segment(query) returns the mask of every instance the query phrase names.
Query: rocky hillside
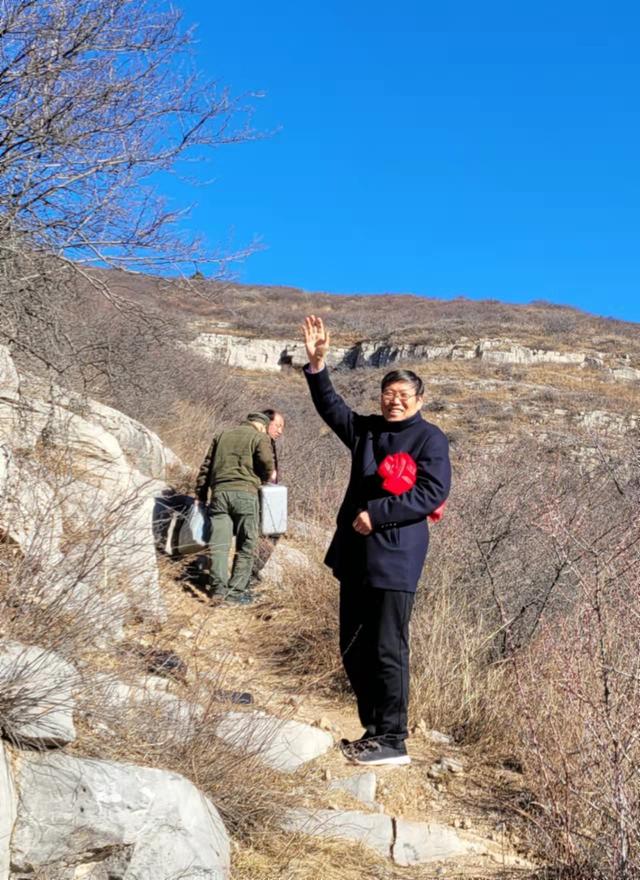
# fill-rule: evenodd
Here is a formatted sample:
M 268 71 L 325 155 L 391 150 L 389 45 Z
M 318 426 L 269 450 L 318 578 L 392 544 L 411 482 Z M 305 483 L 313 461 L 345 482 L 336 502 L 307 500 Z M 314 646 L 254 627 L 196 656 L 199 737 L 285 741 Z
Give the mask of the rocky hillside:
M 111 407 L 17 368 L 7 348 L 0 352 L 0 880 L 153 880 L 178 876 L 203 880 L 406 878 L 521 876 L 575 859 L 598 870 L 621 838 L 612 823 L 611 779 L 635 780 L 608 746 L 612 718 L 579 701 L 578 679 L 598 689 L 602 645 L 613 651 L 607 688 L 631 708 L 617 724 L 632 724 L 626 760 L 635 760 L 636 699 L 626 688 L 636 657 L 616 654 L 633 643 L 637 475 L 640 350 L 636 327 L 542 304 L 524 307 L 383 297 L 367 300 L 278 289 L 208 286 L 184 298 L 174 284 L 144 279 L 122 292 L 155 309 L 159 292 L 181 342 L 163 364 L 163 341 L 144 361 L 156 386 L 144 409 L 155 432 Z M 306 312 L 322 313 L 335 333 L 332 360 L 336 385 L 357 409 L 376 409 L 378 380 L 393 363 L 416 369 L 427 382 L 426 416 L 444 428 L 451 441 L 456 481 L 443 528 L 434 528 L 429 563 L 413 621 L 412 767 L 361 774 L 345 763 L 333 743 L 360 732 L 338 662 L 335 583 L 320 563 L 349 466 L 342 447 L 314 416 L 300 369 L 305 357 L 295 328 Z M 264 569 L 260 602 L 246 609 L 210 607 L 184 588 L 182 567 L 156 550 L 152 525 L 153 500 L 170 485 L 188 490 L 213 430 L 267 404 L 284 410 L 288 420 L 280 457 L 291 497 L 292 529 Z M 144 388 L 126 397 L 133 374 L 119 383 L 126 407 L 136 414 Z M 599 643 L 583 638 L 597 618 L 607 628 Z M 566 838 L 566 827 L 595 828 L 594 835 Z M 582 738 L 586 724 L 594 733 L 595 752 Z M 586 807 L 578 793 L 592 792 Z
M 273 853 L 273 839 L 286 850 L 295 841 L 306 840 L 296 877 L 312 877 L 318 847 L 337 846 L 324 863 L 343 866 L 343 877 L 360 876 L 361 860 L 389 878 L 393 865 L 423 870 L 445 865 L 475 875 L 528 866 L 526 848 L 494 833 L 501 814 L 478 803 L 465 811 L 455 801 L 465 786 L 466 760 L 450 736 L 416 727 L 416 766 L 401 779 L 388 772 L 364 773 L 348 767 L 333 746 L 339 736 L 354 736 L 357 728 L 352 708 L 336 695 L 325 699 L 301 677 L 276 668 L 266 630 L 287 601 L 281 591 L 295 570 L 328 580 L 317 560 L 328 538 L 323 530 L 294 521 L 290 541 L 281 543 L 262 573 L 263 599 L 257 614 L 233 608 L 208 608 L 182 589 L 179 566 L 167 570 L 155 552 L 151 508 L 170 473 L 179 474 L 183 464 L 150 430 L 114 410 L 17 372 L 7 349 L 0 349 L 0 551 L 0 880 L 39 877 L 60 880 L 171 880 L 228 880 L 233 842 L 238 877 L 269 877 L 287 867 Z M 258 844 L 233 830 L 241 822 L 218 787 L 226 760 L 231 765 L 234 809 L 249 816 L 267 799 L 271 844 Z M 348 847 L 355 847 L 353 869 L 344 867 Z M 251 788 L 246 788 L 246 761 L 250 762 Z M 262 793 L 255 791 L 255 773 L 260 774 Z

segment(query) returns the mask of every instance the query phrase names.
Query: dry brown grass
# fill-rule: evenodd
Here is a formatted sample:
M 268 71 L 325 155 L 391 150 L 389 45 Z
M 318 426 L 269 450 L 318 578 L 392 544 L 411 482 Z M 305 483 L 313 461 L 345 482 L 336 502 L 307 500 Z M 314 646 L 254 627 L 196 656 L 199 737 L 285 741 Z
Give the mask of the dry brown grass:
M 526 775 L 518 778 L 511 804 L 528 815 L 532 842 L 570 870 L 584 869 L 583 876 L 620 878 L 596 853 L 615 850 L 609 823 L 598 825 L 575 792 L 582 786 L 615 827 L 611 801 L 613 764 L 580 736 L 587 723 L 603 722 L 588 699 L 577 699 L 602 685 L 601 667 L 592 652 L 586 667 L 575 662 L 591 644 L 570 614 L 577 584 L 559 564 L 555 540 L 539 526 L 555 498 L 573 512 L 594 493 L 594 461 L 616 476 L 633 458 L 631 449 L 621 458 L 615 448 L 586 447 L 585 436 L 567 420 L 549 421 L 554 409 L 632 411 L 637 407 L 637 388 L 608 382 L 599 373 L 550 366 L 506 370 L 472 362 L 436 362 L 414 365 L 427 382 L 431 406 L 427 417 L 463 439 L 454 446 L 455 487 L 446 518 L 432 530 L 432 549 L 412 625 L 412 720 L 455 734 L 463 750 L 486 768 L 488 803 L 496 764 L 507 754 L 524 763 Z M 131 619 L 127 635 L 129 643 L 179 652 L 191 672 L 186 682 L 169 682 L 170 694 L 203 707 L 185 744 L 181 727 L 167 728 L 146 703 L 112 712 L 83 702 L 77 753 L 145 763 L 183 772 L 214 799 L 236 839 L 233 868 L 239 878 L 293 878 L 410 877 L 350 847 L 291 838 L 276 831 L 278 814 L 286 805 L 299 803 L 301 778 L 292 783 L 220 743 L 212 732 L 224 707 L 215 695 L 221 689 L 252 689 L 252 673 L 218 648 L 240 638 L 234 623 L 217 629 L 215 612 L 204 621 L 176 601 L 167 624 L 154 628 Z M 191 389 L 185 399 L 162 395 L 147 405 L 153 424 L 192 469 L 175 486 L 188 490 L 214 430 L 243 417 L 249 409 L 271 405 L 284 411 L 288 422 L 281 452 L 282 474 L 292 493 L 292 515 L 323 526 L 332 523 L 345 483 L 348 455 L 312 412 L 304 382 L 298 374 L 236 376 L 221 373 L 216 385 Z M 339 657 L 337 631 L 337 585 L 321 564 L 322 549 L 301 543 L 315 565 L 311 571 L 290 571 L 260 608 L 261 622 L 251 628 L 252 648 L 261 663 L 261 674 L 274 690 L 285 682 L 316 706 L 332 700 L 335 717 L 354 712 Z M 0 567 L 4 585 L 3 635 L 36 639 L 82 663 L 85 682 L 101 671 L 111 680 L 137 684 L 148 675 L 140 651 L 95 648 L 99 615 L 87 623 L 46 594 L 46 585 L 28 566 L 20 569 L 7 546 Z M 623 643 L 628 653 L 611 651 L 608 659 L 635 685 L 633 658 L 637 653 L 635 593 L 630 590 L 609 619 L 611 643 Z M 360 411 L 375 411 L 381 369 L 335 374 L 336 384 Z M 511 313 L 510 336 L 534 339 L 549 310 L 535 307 Z M 471 309 L 462 320 L 460 303 L 444 307 L 438 339 L 463 332 L 464 322 L 479 315 Z M 522 443 L 521 437 L 550 428 L 567 435 L 564 443 Z M 553 347 L 564 347 L 593 327 L 589 318 L 579 319 Z M 626 328 L 604 322 L 612 331 L 609 348 L 632 345 Z M 287 717 L 286 700 L 269 695 L 264 684 L 263 703 Z M 581 523 L 580 541 L 599 524 L 594 505 Z M 263 290 L 237 304 L 241 316 L 263 303 Z M 388 794 L 389 807 L 398 808 L 416 795 L 397 789 Z M 165 597 L 180 593 L 168 568 L 162 577 Z M 321 307 L 338 316 L 343 301 L 328 297 Z M 633 705 L 634 694 L 620 688 L 620 707 Z M 298 309 L 319 311 L 313 298 L 304 296 Z M 491 456 L 485 447 L 495 439 L 506 452 Z M 497 304 L 489 311 L 499 325 L 504 315 Z M 38 602 L 27 601 L 32 583 L 37 583 Z M 409 301 L 427 314 L 436 305 Z M 180 634 L 200 621 L 191 640 Z M 519 682 L 512 662 L 522 657 Z M 571 461 L 576 449 L 585 454 L 581 463 Z M 596 830 L 596 845 L 583 832 Z
M 503 710 L 504 695 L 510 685 L 508 669 L 494 662 L 492 651 L 495 635 L 481 614 L 476 616 L 469 607 L 469 598 L 463 589 L 456 589 L 456 583 L 441 582 L 432 590 L 427 589 L 418 598 L 411 624 L 411 718 L 425 722 L 428 728 L 452 733 L 467 743 L 480 743 L 486 759 L 509 748 Z
M 638 354 L 637 327 L 631 323 L 596 316 L 571 308 L 540 302 L 523 305 L 512 305 L 495 300 L 473 301 L 461 297 L 451 301 L 403 294 L 388 294 L 371 297 L 308 292 L 290 287 L 204 282 L 205 298 L 187 296 L 179 283 L 161 282 L 154 278 L 113 277 L 114 288 L 149 306 L 156 302 L 162 288 L 163 309 L 177 320 L 198 320 L 201 325 L 209 321 L 226 321 L 247 334 L 296 337 L 303 318 L 308 313 L 321 314 L 330 321 L 337 341 L 352 342 L 365 338 L 391 337 L 420 342 L 454 342 L 463 337 L 507 337 L 536 347 L 560 349 L 586 347 L 604 351 L 631 351 Z

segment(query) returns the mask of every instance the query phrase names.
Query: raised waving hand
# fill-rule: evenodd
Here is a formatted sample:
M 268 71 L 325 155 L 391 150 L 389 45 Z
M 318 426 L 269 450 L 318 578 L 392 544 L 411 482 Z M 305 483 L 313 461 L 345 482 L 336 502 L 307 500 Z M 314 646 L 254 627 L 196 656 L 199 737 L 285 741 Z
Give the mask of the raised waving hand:
M 314 315 L 310 315 L 305 318 L 303 328 L 305 343 L 310 365 L 314 372 L 320 371 L 325 365 L 325 361 L 326 355 L 329 349 L 329 334 L 324 325 L 323 319 Z

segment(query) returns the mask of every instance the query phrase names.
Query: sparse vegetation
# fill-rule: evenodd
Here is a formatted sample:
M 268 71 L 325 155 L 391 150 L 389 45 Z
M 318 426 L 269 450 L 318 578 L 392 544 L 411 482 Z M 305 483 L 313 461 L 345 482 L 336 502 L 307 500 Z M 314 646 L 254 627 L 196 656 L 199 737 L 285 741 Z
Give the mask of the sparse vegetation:
M 459 754 L 472 764 L 467 788 L 451 786 L 444 809 L 453 812 L 456 798 L 475 807 L 474 822 L 499 821 L 518 829 L 522 851 L 555 868 L 561 877 L 627 880 L 638 872 L 637 699 L 638 538 L 638 437 L 627 417 L 637 410 L 638 390 L 634 384 L 613 384 L 601 371 L 544 365 L 512 368 L 473 361 L 434 361 L 406 365 L 423 375 L 428 389 L 427 415 L 450 435 L 455 474 L 454 490 L 443 522 L 433 527 L 429 561 L 414 614 L 412 639 L 414 751 L 427 749 L 420 731 L 434 728 L 453 735 Z M 125 332 L 114 384 L 91 377 L 86 386 L 156 429 L 192 470 L 175 472 L 175 486 L 188 492 L 212 431 L 244 417 L 250 408 L 274 406 L 288 417 L 280 455 L 282 473 L 291 493 L 291 517 L 313 528 L 292 543 L 312 560 L 310 568 L 288 568 L 277 588 L 268 591 L 248 629 L 246 647 L 257 664 L 250 673 L 221 649 L 244 637 L 235 628 L 222 629 L 216 609 L 194 612 L 195 600 L 182 592 L 175 564 L 162 569 L 162 589 L 171 606 L 168 622 L 151 626 L 132 615 L 122 647 L 95 647 L 107 619 L 92 611 L 89 623 L 9 545 L 2 546 L 3 636 L 27 640 L 36 638 L 79 665 L 87 683 L 98 671 L 109 680 L 135 685 L 146 676 L 144 649 L 174 649 L 187 664 L 189 679 L 167 683 L 168 693 L 203 710 L 183 720 L 192 730 L 187 744 L 180 724 L 165 730 L 144 701 L 109 710 L 88 700 L 82 705 L 77 753 L 133 761 L 183 772 L 214 799 L 237 842 L 235 857 L 238 876 L 276 877 L 296 846 L 300 851 L 293 876 L 310 877 L 311 866 L 325 858 L 328 876 L 356 876 L 341 847 L 295 840 L 276 830 L 279 811 L 301 800 L 297 788 L 220 743 L 212 732 L 223 706 L 216 695 L 229 687 L 259 691 L 260 703 L 286 719 L 298 710 L 287 701 L 291 692 L 349 718 L 352 709 L 337 649 L 336 585 L 322 563 L 324 530 L 330 529 L 346 483 L 348 462 L 340 443 L 313 414 L 303 379 L 294 369 L 273 375 L 239 372 L 211 364 L 182 349 L 149 342 L 136 368 L 131 341 Z M 375 411 L 382 368 L 335 373 L 337 388 L 360 411 Z M 421 775 L 409 776 L 406 789 L 385 795 L 392 808 L 420 818 L 433 793 Z M 62 455 L 58 466 L 62 495 L 83 475 Z M 83 524 L 66 524 L 66 550 L 81 542 Z M 533 325 L 510 324 L 510 337 L 528 339 Z M 75 559 L 77 579 L 93 559 L 89 553 Z M 634 350 L 622 326 L 616 344 Z M 595 409 L 606 414 L 602 424 L 585 420 Z M 544 305 L 519 312 L 532 322 Z M 188 639 L 180 633 L 196 621 L 201 628 Z M 217 315 L 231 293 L 224 289 L 222 304 L 205 306 Z M 580 315 L 570 331 L 579 337 L 585 326 Z M 187 329 L 177 320 L 174 341 Z M 28 464 L 37 478 L 38 456 Z M 304 787 L 318 782 L 312 771 Z M 38 455 L 52 455 L 45 442 Z M 155 381 L 156 394 L 144 390 Z

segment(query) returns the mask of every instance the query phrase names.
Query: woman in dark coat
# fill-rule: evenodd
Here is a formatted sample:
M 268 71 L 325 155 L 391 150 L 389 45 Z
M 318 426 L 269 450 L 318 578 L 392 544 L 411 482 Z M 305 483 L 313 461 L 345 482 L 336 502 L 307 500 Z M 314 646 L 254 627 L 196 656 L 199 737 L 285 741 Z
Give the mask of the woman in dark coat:
M 312 316 L 305 318 L 304 333 L 309 362 L 304 370 L 315 407 L 322 418 L 350 450 L 352 461 L 350 480 L 337 517 L 337 528 L 325 560 L 340 583 L 340 646 L 345 669 L 356 696 L 360 719 L 365 730 L 360 740 L 342 744 L 347 758 L 361 764 L 409 764 L 406 748 L 409 681 L 409 622 L 416 590 L 428 549 L 427 517 L 441 507 L 449 494 L 451 475 L 447 438 L 440 429 L 423 420 L 420 412 L 424 397 L 424 384 L 414 372 L 394 370 L 382 379 L 380 415 L 360 415 L 352 411 L 334 389 L 324 360 L 329 349 L 329 336 L 320 317 Z M 403 479 L 385 482 L 378 471 L 401 462 L 409 465 Z

